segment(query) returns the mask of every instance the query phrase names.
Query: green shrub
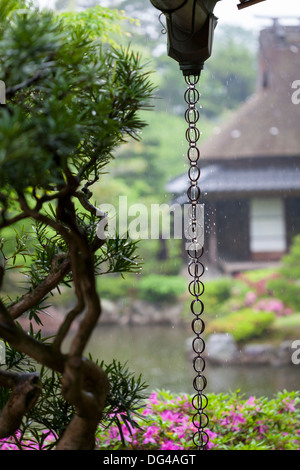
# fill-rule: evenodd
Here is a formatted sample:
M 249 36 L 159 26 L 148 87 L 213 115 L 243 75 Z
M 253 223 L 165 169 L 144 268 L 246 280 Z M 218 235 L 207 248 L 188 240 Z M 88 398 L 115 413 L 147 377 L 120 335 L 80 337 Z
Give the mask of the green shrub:
M 133 296 L 135 295 L 138 283 L 138 276 L 132 275 L 124 276 L 124 277 L 117 275 L 106 275 L 104 276 L 99 276 L 97 279 L 97 290 L 100 296 L 100 297 L 113 300 L 116 300 L 121 297 Z
M 205 291 L 210 297 L 215 298 L 218 303 L 221 303 L 225 301 L 230 297 L 231 293 L 232 283 L 232 279 L 228 278 L 221 278 L 213 280 L 206 282 L 205 284 Z
M 273 312 L 257 311 L 245 308 L 209 322 L 206 329 L 207 333 L 231 333 L 236 341 L 244 341 L 259 336 L 268 329 L 275 319 L 275 315 Z
M 256 283 L 262 281 L 266 279 L 271 278 L 277 275 L 278 271 L 272 267 L 273 268 L 266 268 L 247 271 L 238 276 L 250 283 Z
M 238 310 L 244 306 L 244 302 L 245 296 L 250 289 L 248 285 L 245 282 L 238 278 L 219 278 L 208 282 L 204 282 L 205 290 L 201 300 L 203 301 L 204 305 L 205 313 L 209 315 L 220 316 L 228 314 L 233 311 Z
M 286 316 L 277 317 L 272 325 L 271 329 L 272 333 L 275 333 L 277 337 L 283 339 L 288 339 L 297 337 L 298 339 L 300 336 L 300 313 L 296 313 Z
M 285 255 L 282 259 L 279 271 L 279 277 L 268 281 L 267 287 L 272 295 L 283 301 L 284 304 L 295 311 L 300 311 L 300 234 L 295 237 L 289 254 Z
M 267 287 L 270 292 L 275 298 L 279 299 L 288 307 L 295 311 L 300 311 L 300 285 L 296 281 L 292 281 L 285 278 L 278 278 L 270 280 L 267 284 Z
M 145 263 L 143 267 L 143 275 L 156 275 L 156 272 L 158 275 L 175 276 L 180 273 L 182 266 L 182 261 L 179 257 L 169 258 L 164 260 L 160 260 L 152 257 L 153 258 L 146 258 Z
M 300 234 L 295 236 L 289 253 L 283 257 L 280 269 L 280 273 L 286 278 L 295 281 L 300 280 Z
M 161 259 L 163 246 L 161 240 L 155 239 L 150 240 L 139 240 L 139 253 L 144 262 L 142 269 L 142 273 L 146 276 L 151 275 L 165 275 L 172 276 L 178 275 L 184 266 L 183 262 L 181 240 L 173 239 L 168 239 L 164 240 L 166 252 L 166 259 Z
M 141 278 L 138 288 L 138 296 L 143 299 L 148 301 L 155 302 L 161 302 L 174 301 L 180 297 L 187 289 L 187 282 L 185 278 L 180 276 L 170 276 L 152 275 Z
M 105 298 L 114 300 L 120 297 L 137 297 L 151 302 L 170 301 L 174 301 L 184 293 L 187 289 L 187 280 L 180 276 L 152 275 L 144 276 L 139 275 L 135 276 L 132 275 L 124 277 L 112 275 L 112 276 L 107 275 L 99 277 L 97 282 L 99 295 Z
M 218 278 L 218 279 L 207 281 L 209 282 L 204 282 L 205 289 L 201 299 L 204 303 L 205 307 L 205 312 L 209 314 L 219 313 L 222 304 L 223 304 L 230 299 L 232 291 L 232 284 L 233 280 L 228 278 Z

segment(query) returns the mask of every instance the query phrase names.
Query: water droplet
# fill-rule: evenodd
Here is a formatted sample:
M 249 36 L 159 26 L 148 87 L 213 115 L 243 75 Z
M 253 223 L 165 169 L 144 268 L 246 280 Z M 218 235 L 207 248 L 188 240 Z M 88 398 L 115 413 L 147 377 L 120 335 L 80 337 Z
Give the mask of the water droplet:
M 237 129 L 233 130 L 231 133 L 231 137 L 235 139 L 240 137 L 241 136 L 241 132 Z
M 270 134 L 276 136 L 274 135 L 278 135 L 279 131 L 277 127 L 271 127 L 269 130 L 269 132 Z

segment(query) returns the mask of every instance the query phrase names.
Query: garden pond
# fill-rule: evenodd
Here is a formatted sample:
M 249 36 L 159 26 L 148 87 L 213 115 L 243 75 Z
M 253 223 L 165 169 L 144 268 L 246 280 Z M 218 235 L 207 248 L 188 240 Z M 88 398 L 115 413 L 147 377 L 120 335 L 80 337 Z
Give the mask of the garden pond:
M 193 393 L 193 379 L 195 374 L 190 360 L 187 353 L 187 342 L 193 335 L 189 327 L 165 325 L 158 326 L 103 326 L 95 331 L 88 348 L 87 353 L 91 354 L 93 358 L 108 364 L 114 359 L 124 364 L 126 362 L 129 369 L 135 373 L 136 377 L 142 374 L 143 381 L 148 384 L 149 390 L 164 389 L 174 393 Z M 237 366 L 232 365 L 218 366 L 208 363 L 204 373 L 208 382 L 206 391 L 216 393 L 240 390 L 246 396 L 254 395 L 272 397 L 279 391 L 285 390 L 289 391 L 300 390 L 300 365 L 276 366 L 251 365 Z

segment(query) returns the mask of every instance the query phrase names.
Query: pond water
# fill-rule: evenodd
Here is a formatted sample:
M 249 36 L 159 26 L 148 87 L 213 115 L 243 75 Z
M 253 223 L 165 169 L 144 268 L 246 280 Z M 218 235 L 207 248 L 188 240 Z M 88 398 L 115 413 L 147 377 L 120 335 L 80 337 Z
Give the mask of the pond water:
M 89 344 L 88 350 L 94 359 L 104 360 L 107 364 L 115 359 L 123 363 L 127 362 L 128 368 L 137 376 L 141 373 L 143 380 L 149 385 L 149 390 L 162 389 L 177 393 L 183 392 L 194 393 L 192 382 L 195 374 L 186 351 L 186 344 L 189 338 L 193 336 L 189 327 L 169 326 L 126 327 L 122 326 L 113 327 L 101 326 L 95 332 Z M 205 373 L 208 383 L 206 391 L 215 393 L 235 391 L 239 389 L 245 395 L 267 396 L 271 398 L 274 394 L 285 389 L 289 391 L 300 390 L 300 365 L 294 365 L 281 367 L 263 366 L 214 366 L 207 363 Z

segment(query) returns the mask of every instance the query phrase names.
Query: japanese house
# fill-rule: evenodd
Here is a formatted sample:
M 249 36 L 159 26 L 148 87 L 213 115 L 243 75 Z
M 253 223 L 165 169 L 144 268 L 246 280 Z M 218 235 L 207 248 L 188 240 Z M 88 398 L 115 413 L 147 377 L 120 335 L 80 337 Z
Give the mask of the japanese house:
M 275 19 L 273 25 L 260 32 L 259 63 L 256 91 L 227 122 L 206 141 L 199 145 L 201 153 L 201 175 L 200 179 L 201 201 L 205 206 L 205 240 L 206 256 L 211 265 L 229 274 L 253 267 L 263 267 L 278 262 L 289 249 L 294 236 L 300 232 L 300 26 L 283 26 Z M 186 191 L 188 186 L 187 175 L 182 175 L 170 182 L 167 187 L 174 200 L 183 204 L 188 202 Z

